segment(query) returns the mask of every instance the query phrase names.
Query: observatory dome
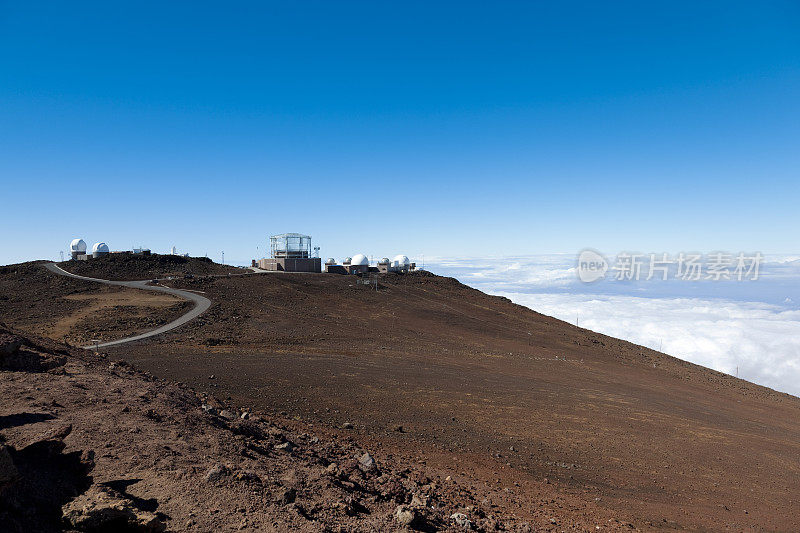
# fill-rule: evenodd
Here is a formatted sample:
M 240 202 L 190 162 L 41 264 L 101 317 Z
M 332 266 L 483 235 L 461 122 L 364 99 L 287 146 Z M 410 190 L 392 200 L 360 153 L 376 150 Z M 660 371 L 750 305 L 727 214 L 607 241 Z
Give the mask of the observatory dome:
M 351 260 L 351 265 L 369 265 L 369 262 L 367 258 L 364 254 L 358 254 L 354 256 L 353 256 Z
M 380 263 L 383 264 L 387 264 L 391 261 L 387 258 L 385 257 L 381 259 Z
M 343 264 L 350 264 L 351 262 L 351 257 L 347 257 L 343 260 Z
M 92 250 L 93 254 L 105 254 L 109 253 L 109 248 L 106 243 L 102 242 L 99 242 L 94 244 Z
M 328 258 L 325 263 L 325 264 L 332 265 L 336 263 L 336 260 L 333 258 Z
M 83 239 L 77 238 L 71 241 L 70 248 L 71 252 L 76 253 L 85 253 L 87 249 L 86 243 Z
M 406 266 L 410 265 L 410 261 L 408 257 L 404 255 L 400 254 L 398 254 L 393 258 L 393 262 L 395 262 L 400 266 Z

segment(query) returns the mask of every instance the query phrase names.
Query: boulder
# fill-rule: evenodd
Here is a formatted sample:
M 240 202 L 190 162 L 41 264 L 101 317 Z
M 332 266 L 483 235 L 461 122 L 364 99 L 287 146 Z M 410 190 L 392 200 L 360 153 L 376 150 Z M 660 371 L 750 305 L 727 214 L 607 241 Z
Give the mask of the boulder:
M 228 420 L 234 420 L 238 418 L 238 416 L 234 411 L 226 409 L 219 411 L 219 416 Z
M 359 466 L 360 469 L 365 472 L 371 471 L 376 469 L 376 465 L 373 457 L 366 451 L 358 460 Z
M 134 502 L 113 490 L 106 488 L 94 487 L 62 507 L 63 519 L 69 528 L 79 531 L 133 531 L 145 533 L 154 533 L 166 531 L 166 526 L 158 514 L 138 509 Z
M 285 452 L 290 453 L 294 450 L 296 446 L 291 442 L 287 441 L 283 443 L 275 446 L 275 449 L 281 451 Z
M 396 508 L 394 515 L 395 520 L 400 526 L 405 527 L 409 527 L 413 524 L 418 520 L 418 516 L 416 510 L 405 505 L 401 505 Z
M 454 513 L 449 517 L 455 524 L 457 526 L 464 529 L 472 529 L 473 526 L 472 523 L 464 513 Z

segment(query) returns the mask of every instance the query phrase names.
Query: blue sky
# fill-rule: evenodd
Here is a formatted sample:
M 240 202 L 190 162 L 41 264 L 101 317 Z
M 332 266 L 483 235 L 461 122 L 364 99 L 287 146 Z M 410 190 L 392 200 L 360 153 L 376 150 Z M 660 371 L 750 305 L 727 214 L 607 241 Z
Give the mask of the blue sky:
M 462 256 L 574 252 L 587 246 L 604 250 L 797 252 L 800 189 L 800 6 L 791 2 L 552 3 L 386 2 L 118 3 L 0 2 L 0 183 L 3 197 L 0 264 L 38 258 L 55 258 L 74 235 L 122 249 L 141 244 L 163 252 L 173 245 L 192 254 L 248 262 L 271 233 L 297 231 L 313 235 L 324 256 L 367 255 Z

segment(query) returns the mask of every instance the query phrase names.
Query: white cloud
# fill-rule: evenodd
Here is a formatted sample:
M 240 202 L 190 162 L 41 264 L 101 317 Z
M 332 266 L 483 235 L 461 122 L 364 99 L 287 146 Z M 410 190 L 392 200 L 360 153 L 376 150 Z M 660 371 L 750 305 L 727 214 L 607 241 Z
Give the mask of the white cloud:
M 574 257 L 568 255 L 499 259 L 466 259 L 432 264 L 433 272 L 455 276 L 463 282 L 490 293 L 501 295 L 543 313 L 574 323 L 577 316 L 582 327 L 647 346 L 691 362 L 732 374 L 738 370 L 739 376 L 753 382 L 800 396 L 800 308 L 794 301 L 800 287 L 800 261 L 795 257 L 769 258 L 762 278 L 755 282 L 692 283 L 686 282 L 641 282 L 632 284 L 610 281 L 594 284 L 578 283 L 574 268 Z

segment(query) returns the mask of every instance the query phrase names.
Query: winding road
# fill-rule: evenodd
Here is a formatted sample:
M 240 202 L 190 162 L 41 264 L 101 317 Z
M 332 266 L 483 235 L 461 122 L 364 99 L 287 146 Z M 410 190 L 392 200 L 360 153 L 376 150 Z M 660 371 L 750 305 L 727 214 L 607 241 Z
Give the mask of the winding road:
M 87 349 L 113 346 L 145 339 L 170 331 L 190 321 L 205 312 L 211 306 L 211 300 L 196 293 L 161 286 L 147 285 L 151 280 L 135 281 L 114 281 L 77 275 L 67 272 L 54 263 L 48 263 L 44 265 L 47 269 L 56 274 L 86 281 L 101 283 L 109 285 L 167 293 L 192 302 L 194 306 L 190 311 L 173 321 L 152 331 L 113 341 L 82 347 Z

